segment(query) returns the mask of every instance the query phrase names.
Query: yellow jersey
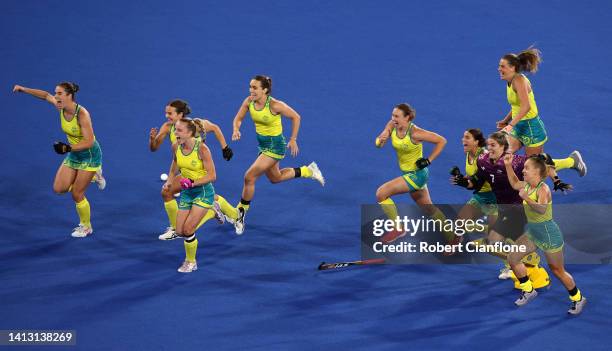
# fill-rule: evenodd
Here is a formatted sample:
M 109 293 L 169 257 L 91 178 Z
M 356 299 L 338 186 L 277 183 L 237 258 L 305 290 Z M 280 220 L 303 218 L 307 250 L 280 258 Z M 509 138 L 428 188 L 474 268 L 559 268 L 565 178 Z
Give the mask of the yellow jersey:
M 422 143 L 414 143 L 411 137 L 412 127 L 415 125 L 410 121 L 406 134 L 403 138 L 399 138 L 397 134 L 397 129 L 394 128 L 391 132 L 392 145 L 396 152 L 400 169 L 404 172 L 414 171 L 417 170 L 416 161 L 423 156 L 423 148 Z
M 520 102 L 519 98 L 517 94 L 514 90 L 511 84 L 507 84 L 507 98 L 508 102 L 511 106 L 512 113 L 512 118 L 519 114 L 520 107 Z M 538 111 L 530 81 L 527 77 L 523 75 L 523 76 L 529 84 L 531 90 L 528 94 L 530 109 L 526 115 L 521 120 L 526 120 L 534 118 L 538 115 Z
M 207 175 L 207 171 L 208 170 L 204 169 L 203 163 L 199 156 L 199 149 L 201 141 L 196 139 L 195 143 L 193 148 L 189 154 L 185 155 L 180 145 L 177 145 L 176 156 L 177 165 L 180 171 L 182 177 L 191 179 L 192 180 L 196 180 L 204 177 Z
M 523 199 L 523 204 L 528 222 L 535 223 L 539 223 L 549 221 L 553 219 L 552 212 L 552 199 L 547 205 L 545 214 L 541 214 L 532 209 L 530 205 Z M 538 202 L 538 195 L 537 193 L 539 189 L 544 182 L 542 180 L 534 189 L 530 189 L 530 185 L 526 183 L 525 189 L 530 199 L 535 200 L 533 201 Z
M 465 168 L 466 176 L 472 176 L 476 174 L 478 170 L 477 163 L 478 156 L 482 154 L 486 150 L 483 148 L 478 148 L 475 156 L 472 163 L 470 163 L 469 158 L 469 153 L 470 152 L 466 153 L 466 163 Z M 489 192 L 492 191 L 491 185 L 490 185 L 488 181 L 485 181 L 485 182 L 481 188 L 478 192 L 479 193 Z
M 254 101 L 249 102 L 249 110 L 251 117 L 255 124 L 255 127 L 257 134 L 265 136 L 277 136 L 282 134 L 282 128 L 281 115 L 272 113 L 270 108 L 271 96 L 268 96 L 264 108 L 261 110 L 257 110 L 254 105 Z
M 61 127 L 64 133 L 66 134 L 69 144 L 74 145 L 82 141 L 83 137 L 81 128 L 78 122 L 78 115 L 80 111 L 80 105 L 77 104 L 73 118 L 69 121 L 65 119 L 64 113 L 64 109 L 60 109 L 60 113 Z M 95 135 L 94 138 L 95 141 Z

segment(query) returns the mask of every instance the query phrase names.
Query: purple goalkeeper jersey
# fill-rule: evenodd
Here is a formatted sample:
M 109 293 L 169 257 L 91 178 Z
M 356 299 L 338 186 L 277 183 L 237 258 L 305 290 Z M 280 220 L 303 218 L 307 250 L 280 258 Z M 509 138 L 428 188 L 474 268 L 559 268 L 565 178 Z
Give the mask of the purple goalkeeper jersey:
M 522 204 L 522 200 L 519 195 L 518 191 L 514 190 L 510 184 L 506 171 L 503 159 L 505 153 L 493 164 L 490 159 L 489 153 L 483 153 L 478 157 L 477 162 L 478 169 L 476 174 L 479 179 L 488 181 L 491 185 L 493 191 L 496 197 L 498 204 Z M 514 155 L 512 163 L 512 167 L 519 180 L 523 181 L 523 176 L 522 171 L 527 157 L 523 155 Z

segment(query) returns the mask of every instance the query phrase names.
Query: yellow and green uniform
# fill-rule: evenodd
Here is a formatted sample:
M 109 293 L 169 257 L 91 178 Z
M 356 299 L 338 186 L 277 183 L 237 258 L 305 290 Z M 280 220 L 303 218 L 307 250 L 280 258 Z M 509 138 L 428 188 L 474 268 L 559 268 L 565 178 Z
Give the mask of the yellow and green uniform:
M 94 142 L 91 148 L 78 151 L 71 151 L 64 159 L 63 164 L 73 169 L 95 172 L 101 168 L 102 162 L 102 152 L 98 142 L 94 135 Z M 61 128 L 66 135 L 69 143 L 71 146 L 77 144 L 83 140 L 83 136 L 81 128 L 78 122 L 78 115 L 81 108 L 77 103 L 73 118 L 69 122 L 64 115 L 64 109 L 60 109 L 60 114 Z
M 510 133 L 511 136 L 519 140 L 525 147 L 534 147 L 542 145 L 547 141 L 547 134 L 543 123 L 538 114 L 538 110 L 534 96 L 533 90 L 532 88 L 528 95 L 530 109 L 526 115 L 515 125 Z M 507 84 L 507 98 L 508 102 L 511 106 L 512 119 L 520 112 L 520 100 L 517 93 L 513 89 L 512 84 Z M 527 81 L 531 87 L 531 84 L 527 77 L 523 76 Z
M 496 198 L 488 181 L 486 181 L 477 193 L 473 194 L 467 204 L 471 205 L 480 210 L 484 215 L 498 215 Z M 477 164 L 478 156 L 485 152 L 484 148 L 478 148 L 472 163 L 469 159 L 469 152 L 466 153 L 465 170 L 467 177 L 472 176 L 476 174 L 478 169 Z
M 403 178 L 406 182 L 411 193 L 425 187 L 427 182 L 429 173 L 427 167 L 420 169 L 416 166 L 416 161 L 423 157 L 423 147 L 421 143 L 413 143 L 411 134 L 414 125 L 411 121 L 405 136 L 401 139 L 397 134 L 397 129 L 394 128 L 391 132 L 391 137 L 392 145 L 397 154 L 398 164 L 400 169 L 403 173 Z
M 537 247 L 546 252 L 557 252 L 562 250 L 564 243 L 563 236 L 557 224 L 553 219 L 552 212 L 552 200 L 547 205 L 545 214 L 541 214 L 532 209 L 530 205 L 524 199 L 523 204 L 526 216 L 528 221 L 527 226 L 527 235 Z M 533 189 L 531 189 L 529 184 L 526 184 L 525 189 L 530 199 L 538 203 L 538 191 L 544 182 L 542 181 Z
M 200 140 L 196 140 L 193 149 L 189 153 L 185 155 L 180 145 L 177 146 L 176 154 L 176 161 L 182 177 L 196 180 L 205 177 L 207 173 L 203 166 L 203 163 L 199 156 Z M 211 182 L 201 185 L 191 188 L 182 190 L 179 199 L 178 209 L 182 210 L 189 210 L 193 205 L 204 208 L 211 208 L 213 204 L 215 192 Z
M 262 110 L 256 110 L 254 101 L 249 102 L 249 110 L 251 117 L 254 122 L 257 136 L 259 152 L 274 159 L 279 160 L 284 158 L 287 144 L 282 133 L 282 129 L 281 114 L 273 114 L 270 108 L 271 97 L 269 95 Z

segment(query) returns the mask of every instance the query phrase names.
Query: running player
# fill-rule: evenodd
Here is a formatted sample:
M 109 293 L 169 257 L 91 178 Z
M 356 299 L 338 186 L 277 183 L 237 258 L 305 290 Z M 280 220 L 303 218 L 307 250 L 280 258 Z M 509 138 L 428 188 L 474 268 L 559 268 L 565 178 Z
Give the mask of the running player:
M 504 156 L 504 162 L 509 181 L 515 191 L 519 192 L 527 219 L 527 232 L 516 240 L 516 245 L 523 245 L 527 248 L 526 252 L 513 252 L 509 254 L 508 260 L 519 282 L 522 291 L 520 297 L 514 302 L 518 306 L 523 306 L 538 295 L 531 280 L 527 275 L 525 266 L 521 261 L 524 256 L 536 251 L 538 248 L 543 251 L 549 266 L 554 275 L 559 279 L 568 291 L 571 304 L 568 314 L 579 315 L 586 304 L 587 300 L 581 293 L 571 275 L 565 271 L 564 264 L 563 248 L 564 242 L 562 234 L 552 215 L 552 198 L 550 190 L 544 181 L 547 175 L 547 167 L 544 160 L 539 157 L 531 157 L 525 161 L 522 173 L 524 181 L 520 181 L 513 168 L 513 155 L 508 154 Z
M 445 138 L 433 132 L 417 127 L 413 122 L 416 116 L 416 110 L 406 103 L 402 103 L 395 106 L 392 112 L 391 119 L 377 138 L 376 143 L 378 147 L 382 147 L 390 139 L 397 156 L 399 167 L 403 174 L 381 185 L 376 192 L 376 199 L 389 219 L 395 220 L 398 216 L 397 208 L 391 196 L 408 193 L 415 203 L 430 217 L 444 222 L 446 217 L 432 202 L 427 186 L 427 182 L 429 174 L 428 167 L 439 155 L 444 148 L 447 142 Z M 386 233 L 382 236 L 382 243 L 390 243 L 406 235 L 405 231 L 400 228 Z M 434 143 L 434 149 L 427 158 L 423 158 L 423 142 Z M 461 240 L 452 233 L 444 233 L 447 241 Z
M 507 101 L 512 108 L 503 119 L 497 122 L 497 127 L 509 136 L 509 153 L 515 153 L 524 145 L 526 156 L 543 153 L 543 146 L 548 139 L 546 130 L 540 118 L 531 83 L 523 72 L 536 73 L 541 60 L 541 53 L 536 47 L 531 47 L 518 54 L 510 53 L 503 56 L 500 60 L 498 70 L 501 79 L 506 82 Z M 588 172 L 579 151 L 573 151 L 567 158 L 555 160 L 556 170 L 571 168 L 576 170 L 582 178 Z
M 13 92 L 23 92 L 48 102 L 56 107 L 60 113 L 61 128 L 66 134 L 69 144 L 58 141 L 54 143 L 54 150 L 59 154 L 68 154 L 60 166 L 56 174 L 52 190 L 58 194 L 62 194 L 70 191 L 79 217 L 79 223 L 70 236 L 80 238 L 85 237 L 93 233 L 90 205 L 85 196 L 86 189 L 93 180 L 97 182 L 100 189 L 104 189 L 106 182 L 101 172 L 102 160 L 102 152 L 99 144 L 94 134 L 90 115 L 87 109 L 75 102 L 75 95 L 79 88 L 77 84 L 70 82 L 61 82 L 55 88 L 55 96 L 43 90 L 29 88 L 18 85 L 14 85 Z
M 493 225 L 497 218 L 497 204 L 495 196 L 488 181 L 486 181 L 483 185 L 460 210 L 458 215 L 458 219 L 472 219 L 479 218 L 487 215 L 489 226 Z M 465 131 L 462 139 L 463 149 L 466 155 L 465 166 L 466 176 L 470 177 L 476 174 L 477 170 L 477 160 L 480 155 L 487 152 L 486 147 L 486 141 L 480 129 L 473 128 Z M 451 182 L 455 181 L 455 177 L 451 177 Z
M 259 151 L 259 155 L 245 174 L 241 200 L 237 207 L 237 217 L 227 216 L 228 220 L 234 223 L 237 234 L 242 234 L 244 230 L 246 213 L 254 196 L 256 179 L 265 174 L 271 183 L 278 183 L 296 178 L 310 178 L 316 180 L 323 186 L 326 182 L 316 163 L 312 162 L 307 166 L 302 166 L 298 168 L 286 168 L 280 169 L 279 162 L 285 157 L 286 147 L 291 151 L 291 155 L 295 157 L 299 151 L 297 140 L 301 118 L 295 110 L 285 103 L 272 97 L 272 79 L 258 74 L 250 81 L 249 88 L 250 95 L 243 101 L 233 121 L 233 129 L 232 140 L 236 141 L 241 138 L 240 127 L 248 111 L 255 124 Z M 292 122 L 292 131 L 288 144 L 285 140 L 282 127 L 281 116 L 289 118 Z M 223 212 L 227 215 L 227 211 L 222 208 Z
M 176 220 L 176 235 L 184 238 L 186 257 L 183 263 L 177 270 L 182 273 L 190 273 L 197 269 L 196 253 L 198 244 L 195 232 L 207 219 L 214 217 L 213 205 L 215 193 L 212 183 L 216 180 L 216 173 L 210 150 L 201 139 L 197 139 L 199 122 L 183 118 L 176 122 L 174 133 L 177 141 L 173 146 L 174 157 L 168 174 L 174 175 L 178 170 L 180 174 L 179 182 L 181 189 Z M 166 191 L 173 186 L 170 177 L 163 187 Z
M 152 152 L 157 151 L 168 135 L 171 145 L 176 144 L 175 125 L 178 120 L 185 118 L 192 112 L 186 100 L 176 99 L 167 104 L 165 108 L 165 114 L 167 119 L 158 130 L 157 128 L 151 128 L 149 136 L 149 147 Z M 173 194 L 177 193 L 181 190 L 180 183 L 180 175 L 169 174 L 169 179 L 170 187 L 166 188 L 162 188 L 161 194 L 164 202 L 164 207 L 167 213 L 170 225 L 168 226 L 163 234 L 159 235 L 159 240 L 172 240 L 178 237 L 175 232 L 176 224 L 176 217 L 178 210 L 178 206 Z M 206 137 L 206 133 L 212 132 L 215 136 L 222 148 L 223 158 L 228 161 L 232 158 L 233 152 L 227 143 L 221 129 L 215 124 L 205 119 L 194 119 L 201 122 L 202 130 L 197 133 L 196 139 L 205 141 Z M 217 195 L 215 200 L 224 204 L 226 203 L 225 199 L 221 198 Z
M 480 190 L 487 181 L 495 195 L 498 206 L 498 218 L 493 226 L 489 231 L 486 242 L 491 245 L 497 242 L 503 242 L 506 238 L 515 241 L 522 234 L 527 221 L 521 203 L 520 195 L 510 185 L 503 160 L 503 156 L 508 153 L 509 146 L 507 137 L 499 131 L 490 135 L 487 140 L 488 153 L 482 153 L 477 159 L 477 169 L 476 174 L 469 177 L 456 177 L 454 183 L 459 186 L 465 187 L 469 189 Z M 539 266 L 540 257 L 536 253 L 524 257 L 528 264 L 533 267 L 530 272 L 532 280 L 536 281 L 537 287 L 542 287 L 549 284 L 549 278 L 547 272 Z M 516 155 L 512 165 L 520 175 L 527 156 Z M 499 252 L 494 254 L 507 260 L 507 253 Z

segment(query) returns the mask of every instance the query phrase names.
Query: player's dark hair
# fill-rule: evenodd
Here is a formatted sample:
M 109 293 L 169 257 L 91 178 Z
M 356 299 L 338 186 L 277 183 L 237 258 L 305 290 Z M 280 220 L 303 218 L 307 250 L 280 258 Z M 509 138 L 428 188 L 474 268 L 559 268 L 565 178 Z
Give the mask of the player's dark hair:
M 481 130 L 477 128 L 472 128 L 467 130 L 467 132 L 471 134 L 473 138 L 477 141 L 478 145 L 478 147 L 484 147 L 486 144 L 486 140 Z
M 252 79 L 260 82 L 262 89 L 267 89 L 266 95 L 271 95 L 272 89 L 272 80 L 270 77 L 262 75 L 257 75 L 252 78 Z
M 410 121 L 414 120 L 416 116 L 416 111 L 412 106 L 407 103 L 402 103 L 395 106 L 395 107 L 403 112 L 404 116 L 408 116 Z
M 505 153 L 509 147 L 508 141 L 506 136 L 507 135 L 502 132 L 496 132 L 489 135 L 488 138 L 493 140 L 503 147 Z
M 58 86 L 62 87 L 65 91 L 67 95 L 71 95 L 73 100 L 75 100 L 75 95 L 79 90 L 79 85 L 73 82 L 67 82 L 65 81 L 60 83 L 56 86 Z
M 168 106 L 174 107 L 177 113 L 182 113 L 184 117 L 188 116 L 191 112 L 191 110 L 187 102 L 181 99 L 175 99 L 168 103 Z
M 527 71 L 531 73 L 537 72 L 538 66 L 542 61 L 541 56 L 541 51 L 531 45 L 529 48 L 525 50 L 518 54 L 510 53 L 503 56 L 503 58 L 507 61 L 509 65 L 514 67 L 517 73 Z

